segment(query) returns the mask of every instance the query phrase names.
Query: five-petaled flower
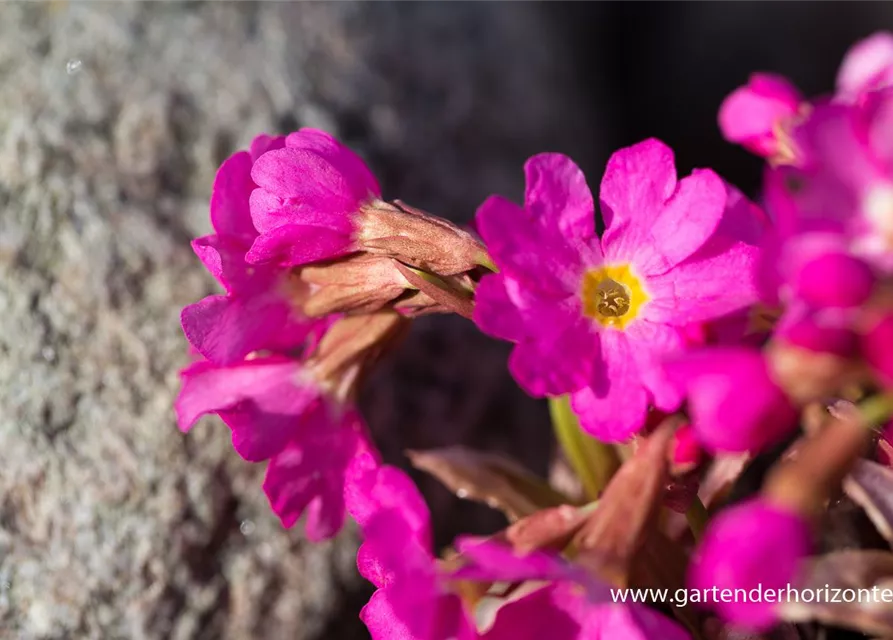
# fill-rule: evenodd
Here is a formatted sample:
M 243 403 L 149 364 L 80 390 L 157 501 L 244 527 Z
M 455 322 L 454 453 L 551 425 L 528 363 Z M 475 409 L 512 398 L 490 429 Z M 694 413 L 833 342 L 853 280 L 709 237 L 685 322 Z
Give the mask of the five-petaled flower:
M 710 170 L 698 170 L 678 182 L 672 150 L 653 138 L 613 154 L 601 184 L 600 205 L 606 228 L 601 238 L 596 235 L 593 199 L 581 171 L 565 155 L 541 154 L 526 163 L 527 186 L 523 208 L 494 195 L 478 209 L 477 226 L 500 272 L 484 277 L 476 293 L 475 321 L 484 332 L 516 343 L 508 366 L 515 378 L 533 396 L 568 394 L 585 429 L 603 441 L 625 440 L 642 426 L 650 403 L 665 411 L 678 408 L 681 398 L 662 373 L 661 360 L 686 348 L 685 327 L 729 314 L 756 302 L 755 267 L 764 220 L 760 211 Z

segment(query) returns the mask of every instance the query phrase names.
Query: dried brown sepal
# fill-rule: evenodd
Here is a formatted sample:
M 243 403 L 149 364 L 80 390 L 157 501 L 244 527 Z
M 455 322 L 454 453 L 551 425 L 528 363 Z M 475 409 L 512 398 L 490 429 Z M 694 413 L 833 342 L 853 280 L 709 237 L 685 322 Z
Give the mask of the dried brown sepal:
M 545 549 L 561 552 L 565 548 L 580 529 L 588 517 L 588 513 L 574 506 L 567 505 L 541 510 L 516 522 L 507 528 L 504 533 L 505 539 L 517 552 L 522 554 Z
M 792 622 L 818 621 L 825 624 L 852 628 L 869 635 L 874 634 L 886 638 L 893 637 L 893 606 L 883 603 L 880 597 L 880 590 L 893 588 L 893 554 L 885 551 L 867 550 L 843 550 L 812 558 L 806 562 L 798 586 L 799 590 L 808 589 L 822 592 L 822 602 L 784 602 L 779 605 L 778 612 L 782 619 Z M 833 598 L 824 596 L 826 584 L 831 589 L 855 589 L 857 602 L 826 602 Z M 877 588 L 877 596 L 872 597 L 862 591 L 863 602 L 859 602 L 860 589 L 866 589 L 870 593 Z
M 310 285 L 312 293 L 303 301 L 302 310 L 307 317 L 320 317 L 333 313 L 370 313 L 380 310 L 404 292 L 410 285 L 400 272 L 393 258 L 359 253 L 338 260 L 311 264 L 300 269 L 297 276 L 301 281 Z
M 370 253 L 389 256 L 428 272 L 443 276 L 458 274 L 475 269 L 487 258 L 486 249 L 473 235 L 448 221 L 409 206 L 399 201 L 390 202 L 374 201 L 359 211 L 356 240 L 358 248 Z
M 805 516 L 815 516 L 821 513 L 830 497 L 838 492 L 843 480 L 867 449 L 873 437 L 872 432 L 858 411 L 844 403 L 838 403 L 833 410 L 837 413 L 816 436 L 800 439 L 795 454 L 777 464 L 769 474 L 763 488 L 763 495 L 774 502 Z
M 533 514 L 541 509 L 571 503 L 570 499 L 549 486 L 546 482 L 528 471 L 517 463 L 501 455 L 476 451 L 459 446 L 433 450 L 406 452 L 413 466 L 432 475 L 459 497 L 484 503 L 505 513 L 512 522 Z
M 313 373 L 316 380 L 329 388 L 330 392 L 343 399 L 351 396 L 363 374 L 400 338 L 411 322 L 390 309 L 370 314 L 342 317 L 333 324 L 321 339 L 316 349 L 307 362 L 307 369 Z
M 652 531 L 646 538 L 639 553 L 631 567 L 630 584 L 636 588 L 667 589 L 671 593 L 686 586 L 686 574 L 689 558 L 686 550 L 659 531 Z M 702 622 L 702 613 L 692 606 L 685 607 L 673 607 L 671 613 L 691 630 L 699 630 Z
M 397 268 L 407 281 L 446 310 L 456 313 L 468 319 L 472 318 L 474 306 L 472 299 L 466 292 L 451 284 L 448 279 L 432 279 L 412 268 L 397 262 Z
M 859 460 L 844 481 L 843 487 L 847 495 L 863 509 L 880 534 L 893 546 L 893 470 L 871 461 L 865 460 Z
M 669 465 L 668 461 L 673 432 L 681 423 L 681 418 L 669 418 L 650 436 L 641 443 L 634 456 L 619 469 L 603 492 L 596 509 L 572 541 L 578 555 L 576 561 L 600 578 L 619 588 L 628 587 L 633 564 L 650 534 L 656 530 L 657 520 L 668 479 Z
M 751 455 L 741 454 L 725 455 L 715 458 L 702 479 L 698 492 L 699 498 L 708 510 L 724 501 L 726 497 L 746 467 Z
M 867 380 L 867 372 L 861 361 L 847 359 L 834 354 L 813 351 L 776 341 L 768 346 L 765 351 L 775 381 L 797 405 L 803 405 L 835 395 L 843 388 Z

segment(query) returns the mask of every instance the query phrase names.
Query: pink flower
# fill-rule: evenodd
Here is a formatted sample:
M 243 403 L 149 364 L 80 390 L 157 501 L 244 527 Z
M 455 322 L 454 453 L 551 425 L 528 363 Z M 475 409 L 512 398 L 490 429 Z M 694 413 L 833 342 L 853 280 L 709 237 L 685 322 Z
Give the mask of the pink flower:
M 642 427 L 649 403 L 663 410 L 676 409 L 681 398 L 665 379 L 659 362 L 686 347 L 685 326 L 732 313 L 756 301 L 754 275 L 763 220 L 753 215 L 753 206 L 709 170 L 698 170 L 678 183 L 671 149 L 653 138 L 613 154 L 601 184 L 600 201 L 607 228 L 601 240 L 595 235 L 593 199 L 582 174 L 569 158 L 558 154 L 536 155 L 526 163 L 527 185 L 524 208 L 493 195 L 477 211 L 477 226 L 501 272 L 484 277 L 476 293 L 475 321 L 484 332 L 516 343 L 509 362 L 511 373 L 528 393 L 538 396 L 572 393 L 572 404 L 584 427 L 600 440 L 624 440 Z
M 500 542 L 465 537 L 457 540 L 456 547 L 467 565 L 454 573 L 455 578 L 484 581 L 517 583 L 529 580 L 548 581 L 547 585 L 500 608 L 491 627 L 483 637 L 487 640 L 503 640 L 546 637 L 558 640 L 589 640 L 593 638 L 647 640 L 658 637 L 662 640 L 687 640 L 691 637 L 676 623 L 644 605 L 615 602 L 609 587 L 589 575 L 580 567 L 547 552 L 516 553 Z M 537 635 L 534 629 L 550 629 L 545 635 Z
M 717 452 L 735 452 L 758 451 L 782 438 L 796 427 L 798 413 L 784 392 L 772 378 L 767 361 L 758 351 L 738 347 L 719 347 L 704 349 L 679 356 L 667 362 L 665 366 L 669 377 L 688 398 L 688 411 L 692 418 L 692 426 L 699 440 L 707 449 Z
M 756 73 L 750 76 L 748 84 L 733 91 L 723 102 L 719 111 L 719 124 L 725 139 L 740 144 L 757 155 L 768 158 L 791 160 L 796 152 L 791 146 L 788 131 L 799 116 L 804 100 L 798 89 L 782 76 L 764 73 Z
M 269 149 L 280 149 L 284 144 L 284 139 L 258 136 L 251 145 L 251 150 L 237 152 L 223 163 L 216 175 L 211 200 L 211 219 L 215 234 L 196 239 L 192 246 L 203 263 L 227 291 L 227 295 L 212 295 L 182 309 L 181 320 L 184 332 L 191 345 L 206 358 L 218 364 L 231 364 L 240 360 L 251 352 L 262 349 L 280 350 L 300 345 L 315 326 L 299 313 L 293 302 L 300 294 L 287 271 L 270 265 L 255 266 L 245 263 L 245 256 L 257 235 L 249 213 L 249 196 L 256 187 L 250 176 L 252 162 Z
M 878 32 L 852 46 L 845 56 L 839 69 L 836 81 L 836 98 L 849 102 L 856 102 L 867 93 L 890 85 L 893 81 L 893 35 L 887 32 Z
M 811 532 L 809 523 L 802 517 L 761 499 L 755 499 L 728 508 L 712 519 L 690 567 L 689 584 L 691 588 L 705 590 L 743 589 L 747 591 L 761 587 L 764 592 L 770 589 L 785 589 L 795 581 L 800 563 L 811 550 Z M 727 621 L 760 630 L 768 628 L 775 622 L 774 603 L 745 598 L 730 602 L 718 598 L 709 605 Z
M 260 234 L 248 253 L 247 260 L 252 263 L 276 261 L 291 266 L 345 255 L 352 251 L 352 216 L 364 206 L 379 199 L 380 187 L 364 162 L 354 153 L 325 132 L 306 128 L 289 135 L 285 141 L 285 148 L 271 150 L 258 158 L 251 170 L 251 177 L 259 188 L 252 192 L 250 198 L 252 219 Z
M 364 541 L 358 553 L 358 566 L 360 573 L 378 588 L 360 614 L 374 640 L 474 640 L 478 636 L 459 596 L 450 591 L 437 567 L 432 548 L 429 513 L 420 494 L 407 476 L 393 467 L 378 466 L 372 457 L 359 457 L 351 469 L 347 498 L 348 511 L 355 517 L 363 532 Z

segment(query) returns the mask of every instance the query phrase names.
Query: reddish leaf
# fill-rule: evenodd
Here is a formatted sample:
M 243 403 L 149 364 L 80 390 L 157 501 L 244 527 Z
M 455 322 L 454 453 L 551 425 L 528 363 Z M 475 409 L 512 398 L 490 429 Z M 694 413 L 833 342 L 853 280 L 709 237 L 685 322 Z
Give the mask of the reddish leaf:
M 518 553 L 528 553 L 535 550 L 546 549 L 561 551 L 568 545 L 573 537 L 585 521 L 588 515 L 585 511 L 570 505 L 563 505 L 559 507 L 542 510 L 520 520 L 505 530 L 505 538 Z
M 849 475 L 844 481 L 844 490 L 851 499 L 863 508 L 879 532 L 889 543 L 893 544 L 893 470 L 868 460 L 859 460 Z
M 569 498 L 552 488 L 544 481 L 510 459 L 496 454 L 480 452 L 459 446 L 427 451 L 408 451 L 407 455 L 414 466 L 431 474 L 459 497 L 482 502 L 502 511 L 513 521 L 532 514 L 542 509 L 572 503 Z
M 633 457 L 622 466 L 605 489 L 596 509 L 575 538 L 574 543 L 579 552 L 578 561 L 604 580 L 619 587 L 627 587 L 633 562 L 651 532 L 656 530 L 656 520 L 668 481 L 669 451 L 672 441 L 674 419 L 670 419 L 652 435 L 643 441 Z

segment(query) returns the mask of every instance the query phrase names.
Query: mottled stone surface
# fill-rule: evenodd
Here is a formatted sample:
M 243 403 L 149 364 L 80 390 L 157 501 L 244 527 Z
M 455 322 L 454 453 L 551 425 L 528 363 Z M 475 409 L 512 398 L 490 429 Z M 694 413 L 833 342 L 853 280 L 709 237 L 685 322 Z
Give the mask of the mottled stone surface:
M 567 53 L 536 5 L 360 3 L 49 3 L 0 5 L 0 436 L 0 638 L 363 638 L 355 616 L 365 588 L 354 571 L 354 530 L 327 544 L 309 545 L 297 529 L 285 532 L 269 512 L 259 487 L 263 468 L 240 461 L 230 450 L 227 429 L 209 419 L 185 437 L 175 429 L 171 408 L 186 350 L 178 325 L 179 308 L 214 289 L 187 245 L 191 237 L 208 231 L 206 204 L 215 168 L 223 158 L 257 134 L 315 124 L 340 134 L 371 160 L 389 195 L 464 221 L 491 190 L 520 196 L 522 159 L 539 150 L 562 150 L 586 156 L 589 138 L 568 74 Z M 457 442 L 526 452 L 526 461 L 542 471 L 549 445 L 543 407 L 524 399 L 504 373 L 505 348 L 477 335 L 469 324 L 456 318 L 427 320 L 410 336 L 400 355 L 388 361 L 363 398 L 388 459 L 399 461 L 402 446 L 425 447 Z M 478 530 L 496 522 L 432 489 L 442 543 L 467 515 Z

